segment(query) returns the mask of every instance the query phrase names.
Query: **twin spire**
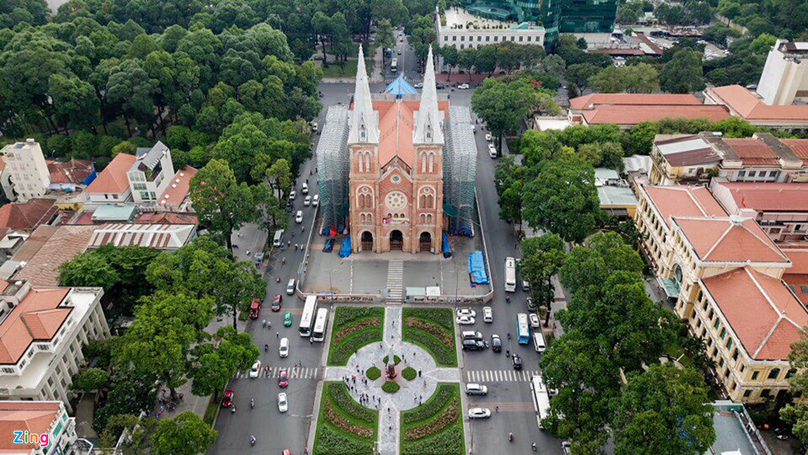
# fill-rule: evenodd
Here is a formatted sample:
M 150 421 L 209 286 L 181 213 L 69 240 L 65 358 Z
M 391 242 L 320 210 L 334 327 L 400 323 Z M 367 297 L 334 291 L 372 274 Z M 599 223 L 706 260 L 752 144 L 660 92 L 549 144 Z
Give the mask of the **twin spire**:
M 360 44 L 358 55 L 356 80 L 348 143 L 378 143 L 380 135 L 378 113 L 373 108 L 369 82 L 364 60 L 363 48 Z M 420 104 L 413 136 L 413 144 L 444 144 L 443 125 L 444 115 L 439 111 L 432 50 L 430 46 L 428 55 L 423 87 Z

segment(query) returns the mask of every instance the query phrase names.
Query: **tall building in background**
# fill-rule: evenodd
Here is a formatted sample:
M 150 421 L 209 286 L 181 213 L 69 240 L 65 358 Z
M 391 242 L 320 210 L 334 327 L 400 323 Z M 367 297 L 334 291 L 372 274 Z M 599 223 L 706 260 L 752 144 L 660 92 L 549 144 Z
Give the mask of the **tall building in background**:
M 559 21 L 563 0 L 488 0 L 484 1 L 474 0 L 461 0 L 461 6 L 470 14 L 484 18 L 503 22 L 530 23 L 543 27 L 545 32 L 543 44 L 548 47 L 554 46 L 558 40 L 559 26 Z M 496 43 L 483 43 L 487 45 Z M 531 44 L 524 42 L 520 44 Z
M 560 33 L 608 33 L 612 31 L 616 17 L 617 7 L 618 0 L 565 0 L 561 10 L 561 15 L 559 23 Z
M 40 145 L 33 139 L 27 139 L 26 142 L 19 142 L 7 145 L 1 151 L 5 165 L 3 188 L 9 200 L 23 202 L 43 196 L 48 191 L 50 184 L 50 173 Z
M 784 40 L 778 40 L 769 52 L 766 63 L 756 90 L 766 105 L 791 105 L 796 100 L 802 102 L 808 102 L 808 59 L 808 42 L 791 42 Z

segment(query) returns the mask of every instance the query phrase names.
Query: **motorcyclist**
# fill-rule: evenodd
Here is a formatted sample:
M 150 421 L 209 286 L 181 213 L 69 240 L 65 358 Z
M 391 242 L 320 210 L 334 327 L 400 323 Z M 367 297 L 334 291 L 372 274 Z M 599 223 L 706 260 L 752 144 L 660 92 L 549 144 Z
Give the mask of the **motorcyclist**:
M 265 351 L 266 353 L 268 350 L 268 344 L 266 344 L 264 345 Z
M 513 434 L 511 431 L 508 436 L 509 441 L 510 443 L 513 439 Z
M 254 399 L 251 399 L 250 404 L 251 408 L 254 408 L 255 404 Z
M 251 445 L 254 445 L 256 443 L 256 439 L 254 435 L 251 435 L 250 440 Z
M 236 406 L 234 404 L 231 409 L 231 414 L 235 414 L 236 410 Z

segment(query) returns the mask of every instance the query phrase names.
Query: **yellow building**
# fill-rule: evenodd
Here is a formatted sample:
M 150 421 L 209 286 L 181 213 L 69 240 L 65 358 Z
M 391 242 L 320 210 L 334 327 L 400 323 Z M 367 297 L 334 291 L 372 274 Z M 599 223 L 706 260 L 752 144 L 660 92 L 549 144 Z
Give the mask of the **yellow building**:
M 808 311 L 781 279 L 792 263 L 752 219 L 727 215 L 705 187 L 666 186 L 639 187 L 639 203 L 635 219 L 639 231 L 643 236 L 643 248 L 669 298 L 676 301 L 675 313 L 688 322 L 691 333 L 702 338 L 706 344 L 708 356 L 714 360 L 716 376 L 723 385 L 730 399 L 739 402 L 760 402 L 788 391 L 790 345 L 803 335 L 803 328 L 808 325 Z

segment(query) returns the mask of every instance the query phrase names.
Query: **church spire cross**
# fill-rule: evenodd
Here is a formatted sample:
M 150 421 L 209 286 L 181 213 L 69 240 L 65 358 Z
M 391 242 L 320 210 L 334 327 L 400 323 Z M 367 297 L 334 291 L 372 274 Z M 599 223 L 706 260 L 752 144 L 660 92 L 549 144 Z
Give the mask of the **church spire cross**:
M 421 144 L 444 144 L 444 137 L 442 127 L 442 117 L 438 107 L 438 100 L 432 50 L 430 45 L 428 53 L 422 93 L 416 126 L 414 134 L 414 143 Z
M 378 143 L 379 139 L 378 119 L 373 110 L 371 95 L 362 46 L 360 44 L 358 55 L 355 89 L 353 100 L 353 110 L 351 114 L 351 122 L 348 143 Z

